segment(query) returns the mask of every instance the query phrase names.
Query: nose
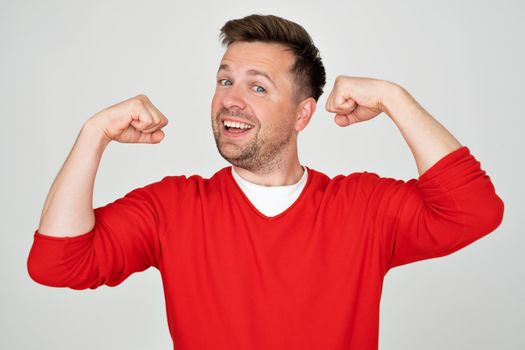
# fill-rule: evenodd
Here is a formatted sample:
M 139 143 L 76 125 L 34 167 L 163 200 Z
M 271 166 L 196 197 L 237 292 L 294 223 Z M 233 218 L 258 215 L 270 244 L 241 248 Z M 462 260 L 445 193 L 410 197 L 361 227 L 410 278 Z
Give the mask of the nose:
M 223 103 L 224 107 L 228 109 L 237 108 L 243 110 L 246 106 L 246 104 L 242 89 L 240 85 L 233 84 L 235 85 L 230 85 L 230 87 L 225 90 L 223 97 Z

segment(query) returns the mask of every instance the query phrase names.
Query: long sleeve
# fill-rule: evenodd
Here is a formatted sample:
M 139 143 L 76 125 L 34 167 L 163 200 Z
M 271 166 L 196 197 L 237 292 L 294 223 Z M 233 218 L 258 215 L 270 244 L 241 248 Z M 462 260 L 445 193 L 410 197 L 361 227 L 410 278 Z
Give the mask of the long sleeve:
M 382 236 L 386 267 L 390 268 L 420 260 L 444 256 L 459 250 L 493 231 L 499 226 L 503 218 L 504 203 L 496 193 L 489 176 L 481 169 L 480 164 L 470 153 L 469 147 L 463 146 L 443 157 L 417 179 L 411 179 L 407 181 L 381 177 L 373 173 L 364 172 L 364 180 L 369 190 L 369 206 L 373 208 L 371 214 L 374 230 Z
M 162 180 L 134 190 L 111 203 L 94 209 L 95 225 L 90 231 L 78 236 L 70 237 L 54 237 L 35 230 L 33 242 L 27 261 L 27 266 L 30 277 L 35 281 L 41 284 L 56 287 L 68 287 L 74 289 L 96 288 L 103 284 L 110 286 L 118 285 L 134 272 L 140 272 L 152 266 L 158 267 L 160 253 L 159 232 L 164 224 L 159 217 L 163 212 L 162 197 L 167 195 L 166 182 L 167 176 Z

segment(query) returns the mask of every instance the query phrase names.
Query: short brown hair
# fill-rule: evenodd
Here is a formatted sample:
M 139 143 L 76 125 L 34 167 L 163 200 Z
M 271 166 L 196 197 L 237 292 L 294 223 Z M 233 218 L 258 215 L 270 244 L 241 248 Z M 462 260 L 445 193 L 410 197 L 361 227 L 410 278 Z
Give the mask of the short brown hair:
M 295 57 L 295 62 L 291 68 L 291 72 L 295 77 L 298 88 L 296 92 L 297 101 L 301 98 L 312 97 L 317 101 L 323 92 L 323 88 L 326 82 L 326 76 L 325 69 L 320 56 L 319 51 L 313 42 L 310 36 L 303 27 L 292 21 L 273 15 L 265 15 L 253 14 L 242 18 L 227 21 L 220 30 L 220 36 L 223 46 L 227 46 L 236 41 L 242 41 L 249 42 L 256 41 L 276 43 L 282 44 L 292 51 Z

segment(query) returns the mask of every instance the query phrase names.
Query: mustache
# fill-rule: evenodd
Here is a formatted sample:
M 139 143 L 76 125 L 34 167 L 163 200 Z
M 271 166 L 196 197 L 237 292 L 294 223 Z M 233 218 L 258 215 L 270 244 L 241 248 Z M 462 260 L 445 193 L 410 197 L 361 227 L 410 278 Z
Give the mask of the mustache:
M 223 107 L 224 108 L 221 108 L 217 114 L 216 118 L 218 119 L 222 116 L 225 115 L 235 117 L 242 119 L 248 123 L 248 124 L 252 124 L 254 125 L 257 123 L 252 120 L 254 119 L 251 115 L 243 113 L 243 112 L 236 110 L 231 111 Z

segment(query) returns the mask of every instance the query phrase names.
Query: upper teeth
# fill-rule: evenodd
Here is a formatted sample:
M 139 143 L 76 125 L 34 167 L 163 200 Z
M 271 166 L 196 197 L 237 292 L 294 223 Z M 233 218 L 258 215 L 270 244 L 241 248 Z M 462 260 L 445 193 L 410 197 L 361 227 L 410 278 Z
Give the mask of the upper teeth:
M 224 121 L 224 125 L 228 127 L 232 127 L 244 129 L 252 128 L 253 126 L 248 124 L 237 122 L 228 121 Z

